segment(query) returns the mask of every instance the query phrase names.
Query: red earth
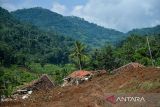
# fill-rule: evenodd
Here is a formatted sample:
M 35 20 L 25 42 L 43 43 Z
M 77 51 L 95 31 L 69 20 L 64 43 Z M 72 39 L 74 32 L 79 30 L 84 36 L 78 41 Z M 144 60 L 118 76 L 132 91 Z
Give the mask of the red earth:
M 32 94 L 28 99 L 24 100 L 1 103 L 1 106 L 12 107 L 110 107 L 104 98 L 106 93 L 160 93 L 160 69 L 151 67 L 144 67 L 140 68 L 131 68 L 117 73 L 112 75 L 105 74 L 100 76 L 95 77 L 91 80 L 77 86 L 60 87 L 56 87 L 53 89 L 49 91 L 43 91 L 45 92 L 40 91 Z M 115 107 L 119 107 L 121 106 L 117 106 Z

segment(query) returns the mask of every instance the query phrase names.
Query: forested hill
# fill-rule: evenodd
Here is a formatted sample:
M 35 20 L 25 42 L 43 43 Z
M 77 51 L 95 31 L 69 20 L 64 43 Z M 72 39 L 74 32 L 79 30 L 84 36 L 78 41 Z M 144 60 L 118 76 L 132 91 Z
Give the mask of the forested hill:
M 93 46 L 99 47 L 103 45 L 107 42 L 114 43 L 115 43 L 123 39 L 124 35 L 123 33 L 112 29 L 108 29 L 86 21 L 84 19 L 72 16 L 63 16 L 49 10 L 38 7 L 34 8 L 26 9 L 23 9 L 12 12 L 12 16 L 13 14 L 16 18 L 21 20 L 22 21 L 30 22 L 43 29 L 48 30 L 59 32 L 61 33 L 88 44 L 88 45 Z
M 9 66 L 11 64 L 15 64 L 24 65 L 28 62 L 33 61 L 41 63 L 52 63 L 56 64 L 63 63 L 67 63 L 68 61 L 68 56 L 70 48 L 73 44 L 73 40 L 53 32 L 47 32 L 39 30 L 36 26 L 31 25 L 22 23 L 20 22 L 16 19 L 6 10 L 0 7 L 0 53 L 0 58 L 1 64 Z
M 148 28 L 150 27 L 146 28 L 138 29 L 134 29 L 128 32 L 128 36 L 130 34 L 145 35 L 155 35 L 160 34 L 160 25 L 156 25 L 158 26 L 152 27 Z

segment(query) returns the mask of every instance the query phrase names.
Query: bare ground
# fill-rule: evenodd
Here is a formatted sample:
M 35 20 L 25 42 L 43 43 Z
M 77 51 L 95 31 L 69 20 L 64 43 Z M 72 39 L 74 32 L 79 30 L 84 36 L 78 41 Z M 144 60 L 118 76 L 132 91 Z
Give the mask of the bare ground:
M 84 83 L 77 86 L 65 87 L 57 87 L 52 90 L 43 92 L 37 92 L 32 94 L 27 100 L 7 102 L 1 104 L 1 106 L 14 107 L 108 107 L 108 106 L 105 100 L 105 94 L 108 93 L 160 93 L 160 69 L 156 68 L 149 67 L 146 67 L 142 68 L 129 69 L 126 71 L 122 71 L 113 75 L 107 75 L 107 74 L 93 78 L 92 80 Z

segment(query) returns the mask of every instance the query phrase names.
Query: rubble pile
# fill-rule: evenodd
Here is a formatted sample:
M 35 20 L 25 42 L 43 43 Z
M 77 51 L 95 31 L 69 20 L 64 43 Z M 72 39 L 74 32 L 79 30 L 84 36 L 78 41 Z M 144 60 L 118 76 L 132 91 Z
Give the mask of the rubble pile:
M 31 91 L 40 90 L 46 90 L 54 88 L 55 86 L 53 83 L 46 74 L 45 74 L 41 76 L 40 79 L 34 81 L 22 87 L 21 90 L 33 90 Z
M 40 91 L 31 95 L 27 100 L 19 100 L 8 102 L 3 102 L 0 106 L 5 105 L 9 107 L 21 107 L 25 106 L 30 107 L 43 107 L 41 106 L 48 107 L 69 107 L 73 106 L 80 107 L 105 107 L 112 106 L 110 102 L 106 101 L 106 93 L 145 93 L 143 94 L 150 93 L 160 93 L 160 89 L 159 85 L 160 81 L 159 76 L 160 78 L 160 69 L 155 67 L 143 67 L 143 65 L 135 64 L 131 63 L 133 64 L 128 64 L 118 69 L 119 71 L 123 68 L 126 72 L 118 72 L 117 71 L 118 75 L 107 75 L 97 76 L 93 77 L 91 81 L 85 83 L 78 86 L 72 85 L 74 86 L 64 87 L 60 87 L 58 86 L 49 91 Z M 72 74 L 76 74 L 76 76 L 70 75 L 73 77 L 83 77 L 85 76 L 82 76 L 78 73 L 74 73 Z M 92 71 L 94 72 L 88 71 L 92 73 L 89 75 L 95 75 L 99 73 L 95 71 Z M 153 105 L 149 105 L 148 107 L 154 107 L 154 103 Z M 148 86 L 152 86 L 146 88 L 146 84 Z M 81 73 L 86 75 L 88 73 Z M 66 78 L 69 77 L 68 75 Z M 70 80 L 72 80 L 71 77 Z
M 90 71 L 81 70 L 77 70 L 79 71 L 76 71 L 70 74 L 70 75 L 63 79 L 64 80 L 64 84 L 63 82 L 62 87 L 66 86 L 77 85 L 78 85 L 86 81 L 91 80 L 93 76 L 99 76 L 103 75 L 107 73 L 105 70 Z
M 51 89 L 55 87 L 55 83 L 54 85 L 53 83 L 45 73 L 44 75 L 43 75 L 37 80 L 33 81 L 30 83 L 25 85 L 17 90 L 13 93 L 12 97 L 14 100 L 17 99 L 26 99 L 33 93 L 31 92 L 43 90 L 47 90 Z
M 70 74 L 70 75 L 63 79 L 64 80 L 64 84 L 63 82 L 62 87 L 67 86 L 73 85 L 76 84 L 77 85 L 85 81 L 87 81 L 91 79 L 93 75 L 93 73 L 88 71 L 80 70 L 78 71 L 76 71 Z
M 119 68 L 112 71 L 112 73 L 115 73 L 123 71 L 123 72 L 126 71 L 132 70 L 138 68 L 140 68 L 145 67 L 143 65 L 138 63 L 132 62 Z

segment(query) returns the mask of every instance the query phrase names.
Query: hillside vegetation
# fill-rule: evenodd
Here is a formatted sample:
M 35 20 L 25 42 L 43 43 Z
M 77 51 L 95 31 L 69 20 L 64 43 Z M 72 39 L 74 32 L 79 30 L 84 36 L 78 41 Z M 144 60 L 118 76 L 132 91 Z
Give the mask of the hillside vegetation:
M 148 28 L 136 29 L 134 29 L 128 32 L 128 34 L 134 34 L 132 33 L 139 35 L 153 35 L 160 34 L 160 25 L 156 25 L 158 26 Z
M 38 77 L 39 74 L 45 73 L 59 75 L 58 71 L 63 70 L 65 74 L 69 68 L 72 69 L 72 65 L 65 69 L 66 68 L 60 67 L 53 66 L 50 70 L 46 72 L 41 72 L 40 68 L 43 68 L 43 71 L 46 69 L 42 67 L 47 63 L 60 65 L 61 64 L 66 65 L 69 61 L 68 56 L 73 45 L 73 39 L 65 37 L 56 33 L 39 30 L 38 28 L 33 25 L 29 24 L 25 24 L 21 22 L 16 19 L 6 10 L 2 8 L 0 8 L 0 75 L 0 87 L 5 89 L 5 94 L 9 96 L 16 86 L 22 85 L 27 82 L 29 82 Z M 63 76 L 57 76 L 61 82 L 60 78 L 64 77 L 63 74 L 59 74 Z M 31 63 L 38 63 L 39 65 L 40 66 L 36 66 L 36 64 Z M 39 73 L 36 72 L 39 71 Z M 57 78 L 54 79 L 57 80 Z
M 134 29 L 125 33 L 112 29 L 102 27 L 97 25 L 93 23 L 90 23 L 86 21 L 82 18 L 77 17 L 73 16 L 64 16 L 46 9 L 40 8 L 41 7 L 37 7 L 35 8 L 25 9 L 21 9 L 10 13 L 14 16 L 14 17 L 24 22 L 28 22 L 33 24 L 44 30 L 50 31 L 54 31 L 65 35 L 65 36 L 73 38 L 82 42 L 90 46 L 95 48 L 100 47 L 107 43 L 113 44 L 115 45 L 119 44 L 119 42 L 123 40 L 128 36 L 132 34 L 143 35 L 141 36 L 148 35 L 156 35 L 160 33 L 160 26 L 157 26 L 150 28 Z
M 96 47 L 99 47 L 104 45 L 104 43 L 113 43 L 115 44 L 121 40 L 125 37 L 124 33 L 111 29 L 104 28 L 92 23 L 90 23 L 81 18 L 76 17 L 72 16 L 63 16 L 49 10 L 37 7 L 38 8 L 23 9 L 12 12 L 12 15 L 21 20 L 22 21 L 33 23 L 35 25 L 43 29 L 51 31 L 55 31 L 63 34 L 85 43 L 88 45 Z
M 57 14 L 45 9 L 39 8 L 35 8 L 19 10 L 11 13 L 4 9 L 0 7 L 0 86 L 2 95 L 9 96 L 16 88 L 37 78 L 42 74 L 48 74 L 54 82 L 58 85 L 64 81 L 62 79 L 72 72 L 76 70 L 82 69 L 87 70 L 105 70 L 110 73 L 114 69 L 131 62 L 138 62 L 146 66 L 160 66 L 160 38 L 159 27 L 153 27 L 150 33 L 146 33 L 145 35 L 135 34 L 131 34 L 127 37 L 123 36 L 119 36 L 123 33 L 108 29 L 100 27 L 94 24 L 89 23 L 81 19 L 74 17 L 65 17 L 61 15 Z M 111 42 L 118 41 L 118 44 L 114 45 L 108 43 L 104 43 L 109 40 Z M 146 37 L 147 37 L 149 42 L 150 48 L 150 52 L 148 45 Z M 81 40 L 76 42 L 75 39 Z M 99 48 L 94 47 L 95 45 Z M 55 20 L 50 20 L 53 18 Z
M 70 48 L 73 44 L 73 40 L 53 32 L 49 32 L 40 30 L 36 27 L 32 25 L 22 23 L 15 19 L 10 13 L 5 10 L 1 8 L 0 9 L 0 35 L 0 42 L 1 58 L 0 56 L 3 65 L 9 66 L 9 64 L 14 64 L 25 65 L 26 60 L 31 61 L 33 61 L 46 63 L 61 64 L 68 63 L 68 56 Z

